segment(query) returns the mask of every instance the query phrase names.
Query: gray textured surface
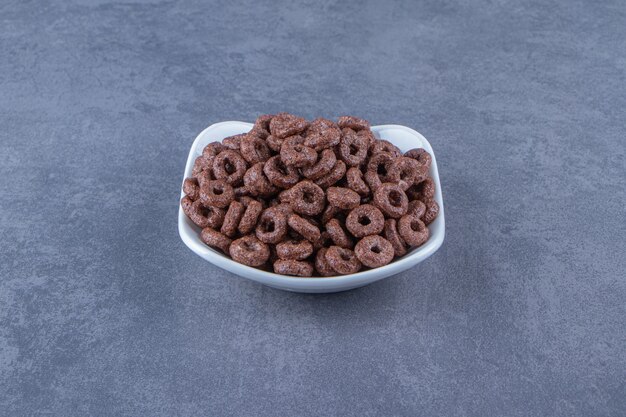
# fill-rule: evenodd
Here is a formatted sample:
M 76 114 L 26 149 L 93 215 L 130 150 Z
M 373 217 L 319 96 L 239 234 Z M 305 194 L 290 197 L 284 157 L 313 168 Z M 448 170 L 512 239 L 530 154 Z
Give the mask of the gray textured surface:
M 155 416 L 227 415 L 626 416 L 626 305 L 625 216 L 626 4 L 619 0 L 596 2 L 368 2 L 359 7 L 342 2 L 270 5 L 193 2 L 43 2 L 11 0 L 0 5 L 0 416 L 146 415 Z M 396 123 L 416 128 L 431 141 L 438 157 L 446 207 L 447 239 L 439 253 L 409 272 L 359 290 L 333 295 L 296 295 L 266 288 L 216 269 L 189 251 L 178 238 L 176 220 L 179 186 L 188 149 L 195 135 L 210 123 L 225 120 L 252 121 L 256 114 L 286 110 L 308 117 L 357 114 L 377 124 Z

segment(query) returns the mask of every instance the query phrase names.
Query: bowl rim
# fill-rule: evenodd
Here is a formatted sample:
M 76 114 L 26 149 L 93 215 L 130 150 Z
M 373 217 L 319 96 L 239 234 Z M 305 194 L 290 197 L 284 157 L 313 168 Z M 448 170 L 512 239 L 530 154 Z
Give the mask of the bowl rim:
M 188 221 L 179 202 L 178 206 L 178 229 L 180 237 L 187 247 L 199 256 L 215 265 L 232 273 L 270 286 L 285 287 L 300 289 L 322 289 L 355 286 L 364 283 L 372 282 L 376 278 L 383 278 L 403 271 L 431 256 L 442 246 L 445 236 L 445 217 L 441 187 L 435 155 L 429 142 L 418 132 L 404 125 L 387 124 L 370 127 L 374 131 L 379 131 L 387 129 L 399 129 L 416 136 L 422 140 L 424 147 L 432 155 L 431 175 L 436 186 L 435 199 L 441 208 L 437 219 L 440 223 L 436 233 L 432 233 L 426 243 L 403 257 L 387 265 L 353 274 L 330 277 L 298 277 L 288 276 L 266 271 L 241 264 L 212 249 L 202 242 L 197 232 L 194 237 L 184 229 Z M 196 158 L 199 154 L 196 150 L 201 140 L 211 131 L 227 126 L 234 128 L 250 129 L 254 124 L 240 121 L 223 121 L 211 125 L 198 134 L 191 147 L 187 159 L 183 180 L 191 175 L 191 171 Z M 181 199 L 185 196 L 181 185 Z

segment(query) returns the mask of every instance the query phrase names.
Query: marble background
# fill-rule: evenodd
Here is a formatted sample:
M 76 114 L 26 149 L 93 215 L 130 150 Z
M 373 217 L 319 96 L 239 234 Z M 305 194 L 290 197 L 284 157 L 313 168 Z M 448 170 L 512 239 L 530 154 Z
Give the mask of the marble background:
M 356 1 L 75 1 L 65 2 L 4 0 L 0 7 L 0 416 L 222 416 L 389 415 L 418 416 L 626 416 L 626 150 L 626 4 L 622 1 Z M 411 126 L 429 138 L 437 154 L 446 209 L 447 236 L 441 251 L 412 270 L 359 290 L 329 295 L 297 295 L 267 288 L 216 269 L 186 248 L 177 234 L 178 193 L 188 150 L 196 134 L 211 123 L 226 120 L 252 121 L 257 114 L 290 111 L 309 118 L 356 114 L 379 124 L 393 123 Z

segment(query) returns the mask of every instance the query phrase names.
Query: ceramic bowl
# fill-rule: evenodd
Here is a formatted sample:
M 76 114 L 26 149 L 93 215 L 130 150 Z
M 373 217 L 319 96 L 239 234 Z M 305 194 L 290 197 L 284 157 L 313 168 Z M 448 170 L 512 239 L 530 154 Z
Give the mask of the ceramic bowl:
M 445 229 L 445 219 L 443 199 L 435 154 L 430 144 L 421 134 L 410 128 L 399 125 L 381 125 L 370 128 L 376 136 L 390 141 L 404 152 L 419 147 L 426 149 L 432 156 L 430 174 L 436 185 L 436 193 L 435 198 L 441 209 L 436 220 L 428 226 L 430 230 L 429 240 L 421 246 L 412 250 L 402 257 L 385 266 L 353 274 L 333 277 L 301 278 L 281 275 L 246 266 L 234 261 L 203 243 L 200 238 L 200 229 L 187 218 L 179 205 L 178 222 L 179 233 L 183 241 L 193 252 L 214 265 L 239 276 L 279 289 L 296 292 L 319 293 L 337 292 L 357 288 L 402 272 L 415 266 L 429 257 L 439 249 L 444 241 Z M 232 135 L 248 132 L 254 126 L 250 123 L 234 121 L 228 121 L 211 125 L 199 134 L 191 146 L 184 173 L 183 178 L 190 177 L 195 159 L 201 154 L 203 149 L 208 143 L 221 140 Z M 181 183 L 181 198 L 184 196 Z

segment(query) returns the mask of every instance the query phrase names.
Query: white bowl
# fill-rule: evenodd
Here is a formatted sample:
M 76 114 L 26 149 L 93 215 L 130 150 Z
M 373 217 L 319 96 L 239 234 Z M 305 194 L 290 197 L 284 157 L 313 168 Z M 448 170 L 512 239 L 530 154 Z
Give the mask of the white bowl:
M 236 275 L 276 288 L 289 291 L 313 293 L 325 293 L 342 291 L 360 287 L 407 270 L 435 253 L 443 243 L 445 232 L 444 208 L 440 183 L 435 155 L 429 142 L 419 133 L 407 127 L 399 125 L 379 125 L 371 128 L 375 135 L 391 142 L 405 152 L 413 148 L 424 148 L 432 155 L 432 162 L 430 173 L 436 185 L 436 193 L 435 198 L 441 210 L 435 221 L 429 225 L 430 233 L 429 240 L 421 246 L 412 250 L 404 256 L 385 266 L 349 275 L 329 277 L 301 278 L 281 275 L 246 266 L 234 261 L 203 243 L 200 238 L 200 228 L 188 219 L 179 205 L 178 223 L 179 233 L 184 243 L 195 253 L 211 263 Z M 183 178 L 190 177 L 195 159 L 201 154 L 203 149 L 208 143 L 221 140 L 229 136 L 247 132 L 253 127 L 251 123 L 228 121 L 211 125 L 198 135 L 190 150 Z M 181 189 L 181 198 L 185 195 Z

